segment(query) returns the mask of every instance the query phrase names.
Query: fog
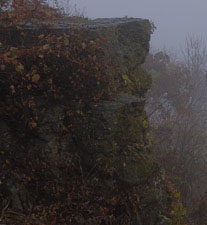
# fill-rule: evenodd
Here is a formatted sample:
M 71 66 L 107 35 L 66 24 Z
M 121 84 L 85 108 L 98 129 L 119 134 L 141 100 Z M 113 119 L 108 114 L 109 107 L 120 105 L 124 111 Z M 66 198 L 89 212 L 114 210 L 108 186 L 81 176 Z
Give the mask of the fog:
M 0 0 L 0 225 L 57 224 L 61 225 L 74 224 L 82 224 L 95 225 L 99 224 L 180 225 L 207 225 L 207 47 L 203 44 L 207 41 L 206 20 L 207 2 L 190 0 L 38 0 Z M 94 29 L 93 23 L 86 29 L 80 25 L 88 20 L 80 17 L 84 15 L 90 19 L 101 18 L 131 17 L 149 19 L 157 28 L 152 36 L 151 42 L 152 50 L 148 52 L 148 36 L 141 30 L 130 26 L 130 19 L 126 19 L 121 33 L 118 24 L 112 29 Z M 137 26 L 146 24 L 138 21 Z M 78 26 L 70 26 L 76 21 Z M 112 35 L 107 35 L 112 30 Z
M 81 10 L 85 10 L 86 14 L 89 18 L 106 17 L 121 17 L 126 16 L 130 17 L 145 18 L 153 21 L 157 29 L 152 36 L 151 43 L 152 48 L 161 49 L 165 48 L 169 49 L 175 49 L 179 50 L 180 47 L 185 41 L 186 36 L 190 34 L 201 36 L 205 39 L 207 35 L 206 24 L 207 15 L 206 14 L 207 5 L 207 1 L 201 0 L 198 1 L 192 0 L 134 0 L 90 0 L 78 0 L 74 1 Z

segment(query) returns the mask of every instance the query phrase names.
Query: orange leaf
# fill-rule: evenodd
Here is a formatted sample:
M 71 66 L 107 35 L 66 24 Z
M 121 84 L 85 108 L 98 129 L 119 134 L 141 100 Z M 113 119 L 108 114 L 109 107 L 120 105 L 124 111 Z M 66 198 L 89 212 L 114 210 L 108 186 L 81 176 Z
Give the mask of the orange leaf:
M 37 37 L 40 39 L 44 38 L 44 34 L 42 34 Z
M 32 88 L 32 85 L 28 85 L 27 88 L 29 90 L 33 89 Z
M 20 63 L 16 66 L 16 71 L 18 72 L 22 72 L 24 70 L 24 66 Z
M 48 50 L 50 48 L 49 44 L 45 44 L 44 46 L 43 44 L 43 50 Z
M 106 207 L 102 207 L 100 208 L 102 212 L 106 213 L 110 211 L 110 209 Z
M 16 26 L 16 28 L 19 30 L 21 30 L 24 29 L 20 26 Z
M 44 55 L 43 54 L 39 54 L 38 57 L 40 58 L 44 58 Z
M 140 202 L 140 197 L 138 193 L 136 197 L 137 198 L 137 202 Z
M 36 127 L 37 127 L 37 123 L 33 121 L 32 120 L 29 124 L 29 127 L 32 129 Z
M 49 85 L 50 84 L 54 83 L 53 82 L 53 81 L 50 77 L 48 80 Z
M 63 125 L 62 128 L 63 131 L 68 131 L 68 128 Z
M 39 79 L 40 79 L 40 75 L 38 74 L 34 74 L 32 77 L 32 82 L 37 83 L 38 83 Z
M 82 48 L 85 49 L 87 45 L 83 42 L 82 44 Z
M 15 93 L 15 89 L 14 85 L 11 85 L 10 88 L 12 92 L 13 95 Z

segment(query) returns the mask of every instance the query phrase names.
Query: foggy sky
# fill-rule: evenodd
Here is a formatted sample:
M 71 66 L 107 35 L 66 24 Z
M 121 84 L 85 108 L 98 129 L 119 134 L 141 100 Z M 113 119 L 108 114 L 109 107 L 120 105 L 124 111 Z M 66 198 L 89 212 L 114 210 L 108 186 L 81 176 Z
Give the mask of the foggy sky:
M 184 44 L 186 36 L 191 34 L 195 35 L 202 36 L 204 40 L 207 40 L 207 0 L 138 0 L 74 0 L 79 8 L 83 9 L 84 8 L 86 12 L 86 16 L 90 18 L 115 17 L 122 17 L 124 16 L 140 18 L 145 18 L 150 20 L 154 22 L 157 29 L 152 36 L 151 45 L 153 48 L 157 48 L 162 49 L 165 47 L 168 49 L 175 49 L 179 50 L 180 46 Z

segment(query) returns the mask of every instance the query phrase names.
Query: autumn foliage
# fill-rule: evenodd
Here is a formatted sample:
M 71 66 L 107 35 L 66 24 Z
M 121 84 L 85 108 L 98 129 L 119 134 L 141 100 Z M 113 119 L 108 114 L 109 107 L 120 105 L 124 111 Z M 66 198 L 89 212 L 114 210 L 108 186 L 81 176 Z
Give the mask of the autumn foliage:
M 61 17 L 57 10 L 48 6 L 45 1 L 33 0 L 35 1 L 15 1 L 10 2 L 10 9 L 1 11 L 2 18 L 0 44 L 0 67 L 1 117 L 4 117 L 19 140 L 15 149 L 19 156 L 28 155 L 25 143 L 29 140 L 29 136 L 35 136 L 35 130 L 38 126 L 40 111 L 44 113 L 45 107 L 37 107 L 38 103 L 39 97 L 47 99 L 49 105 L 59 101 L 64 105 L 65 111 L 65 119 L 59 134 L 59 139 L 63 138 L 77 129 L 85 120 L 85 112 L 90 103 L 99 101 L 101 99 L 107 98 L 111 84 L 114 78 L 108 74 L 106 68 L 109 64 L 106 60 L 102 44 L 106 39 L 99 39 L 89 40 L 85 37 L 90 31 L 85 28 L 83 31 L 73 26 L 69 26 L 69 32 L 54 33 L 51 28 L 54 17 L 56 18 Z M 96 224 L 96 216 L 100 216 L 99 220 L 104 219 L 113 220 L 112 212 L 109 206 L 114 206 L 123 201 L 114 196 L 109 196 L 109 199 L 105 201 L 98 190 L 98 186 L 95 191 L 99 198 L 93 200 L 94 191 L 91 187 L 98 184 L 98 180 L 93 180 L 94 184 L 90 183 L 82 183 L 82 175 L 78 164 L 69 164 L 64 170 L 65 175 L 70 174 L 69 182 L 65 184 L 50 183 L 47 178 L 42 179 L 45 170 L 47 166 L 44 162 L 35 163 L 28 158 L 16 158 L 14 162 L 15 154 L 12 150 L 6 153 L 2 151 L 1 163 L 1 184 L 9 177 L 2 174 L 10 173 L 10 175 L 15 176 L 17 180 L 21 179 L 25 186 L 39 196 L 36 200 L 36 205 L 33 211 L 33 219 L 25 217 L 19 221 L 16 219 L 15 224 L 38 224 L 42 223 L 51 224 L 63 224 L 74 223 L 79 219 L 75 217 L 81 214 L 91 219 L 87 224 Z M 27 23 L 40 24 L 44 21 L 51 22 L 47 26 L 41 25 L 33 32 L 24 29 Z M 64 204 L 69 195 L 73 204 Z M 37 162 L 39 157 L 36 153 L 33 160 Z M 13 42 L 12 34 L 15 34 L 17 39 Z M 48 196 L 51 202 L 46 204 Z M 24 212 L 28 211 L 25 207 Z M 63 101 L 67 98 L 67 102 Z M 34 165 L 33 169 L 30 168 Z
M 91 113 L 91 104 L 95 105 L 102 100 L 112 100 L 116 95 L 118 91 L 143 97 L 143 93 L 147 89 L 143 83 L 149 83 L 147 74 L 139 67 L 136 72 L 143 76 L 143 80 L 137 78 L 136 73 L 131 79 L 131 74 L 121 74 L 115 60 L 105 53 L 104 47 L 108 40 L 106 35 L 97 36 L 85 26 L 77 27 L 72 24 L 66 29 L 53 29 L 58 19 L 65 19 L 60 10 L 50 7 L 45 0 L 28 1 L 24 0 L 14 0 L 12 1 L 1 1 L 0 42 L 0 116 L 9 128 L 11 135 L 3 134 L 8 143 L 0 149 L 0 200 L 5 199 L 10 195 L 5 184 L 12 185 L 7 181 L 11 178 L 18 184 L 22 192 L 27 191 L 32 194 L 21 201 L 22 212 L 15 211 L 15 206 L 10 198 L 3 208 L 1 217 L 9 224 L 46 224 L 50 225 L 61 224 L 85 224 L 89 225 L 100 224 L 128 224 L 132 220 L 136 221 L 140 220 L 139 215 L 143 221 L 162 220 L 155 214 L 164 213 L 171 218 L 175 217 L 175 221 L 181 221 L 183 215 L 178 215 L 172 209 L 180 207 L 176 191 L 161 181 L 159 185 L 163 185 L 163 196 L 158 201 L 154 188 L 154 178 L 159 176 L 159 169 L 148 156 L 148 152 L 143 154 L 143 159 L 153 164 L 153 168 L 148 168 L 149 174 L 143 178 L 145 181 L 141 187 L 128 188 L 127 184 L 123 184 L 112 176 L 113 172 L 104 160 L 94 162 L 95 166 L 90 168 L 82 162 L 80 156 L 85 149 L 81 143 L 87 139 L 87 148 L 92 148 L 91 139 L 93 135 L 87 115 Z M 64 156 L 64 164 L 60 169 L 61 173 L 54 179 L 54 174 L 50 173 L 52 165 L 43 156 L 49 153 L 43 152 L 37 140 L 40 123 L 47 122 L 47 118 L 43 116 L 48 109 L 44 103 L 54 106 L 59 104 L 63 109 L 63 117 L 54 129 L 58 134 L 54 141 L 61 146 L 65 140 L 71 140 L 71 152 L 67 152 Z M 134 126 L 133 116 L 129 117 L 129 122 L 124 120 L 128 115 L 120 115 L 121 134 L 127 135 L 124 129 L 128 129 L 129 124 Z M 141 116 L 135 120 L 137 126 L 143 123 Z M 133 135 L 125 140 L 136 140 L 136 135 L 129 129 Z M 147 130 L 148 124 L 145 120 L 145 125 L 140 130 Z M 129 151 L 133 151 L 133 146 L 129 146 Z M 129 143 L 120 143 L 125 147 Z M 128 112 L 133 109 L 124 109 Z M 72 152 L 74 145 L 76 150 Z M 31 205 L 24 202 L 32 202 Z M 149 214 L 155 217 L 149 218 Z M 44 130 L 46 136 L 48 131 Z M 62 155 L 58 150 L 57 154 Z M 134 130 L 139 130 L 138 126 Z
M 106 61 L 102 45 L 106 41 L 105 39 L 87 40 L 81 31 L 71 26 L 70 33 L 54 34 L 47 30 L 42 31 L 37 35 L 32 37 L 34 45 L 30 46 L 25 43 L 24 47 L 17 46 L 9 46 L 6 39 L 1 39 L 1 45 L 7 48 L 2 50 L 0 57 L 1 69 L 1 77 L 0 81 L 1 93 L 1 116 L 5 116 L 10 125 L 14 129 L 13 132 L 18 138 L 18 142 L 15 151 L 18 151 L 18 155 L 28 155 L 28 151 L 25 144 L 30 138 L 30 136 L 35 136 L 39 120 L 39 115 L 44 112 L 45 108 L 38 105 L 39 97 L 47 99 L 49 105 L 59 101 L 64 105 L 65 111 L 65 115 L 64 122 L 60 130 L 58 142 L 70 135 L 73 135 L 84 123 L 86 119 L 85 114 L 87 111 L 90 103 L 99 101 L 108 98 L 109 94 L 114 92 L 110 88 L 114 78 L 107 74 L 106 67 L 111 66 L 111 61 Z M 85 224 L 100 224 L 101 222 L 113 224 L 117 215 L 121 217 L 122 212 L 130 211 L 129 213 L 137 210 L 139 199 L 137 191 L 134 191 L 135 198 L 129 197 L 127 193 L 119 193 L 117 184 L 103 192 L 101 186 L 104 186 L 104 181 L 100 182 L 97 178 L 88 179 L 84 180 L 81 167 L 78 156 L 74 159 L 74 163 L 69 162 L 67 167 L 63 168 L 63 175 L 69 179 L 63 183 L 53 182 L 44 174 L 48 166 L 45 161 L 39 161 L 41 157 L 38 154 L 38 146 L 33 148 L 35 152 L 32 159 L 26 158 L 18 158 L 14 161 L 15 152 L 10 151 L 1 157 L 1 170 L 3 174 L 9 171 L 31 191 L 37 196 L 36 200 L 36 204 L 32 210 L 32 217 L 27 216 L 28 212 L 26 208 L 23 209 L 25 214 L 18 220 L 10 211 L 10 219 L 7 219 L 7 223 L 13 223 L 11 218 L 15 218 L 15 224 L 77 224 L 81 222 L 81 218 L 85 218 Z M 19 26 L 14 28 L 19 35 L 24 37 L 24 30 Z M 2 184 L 7 178 L 7 176 L 2 176 L 1 180 Z M 84 125 L 84 130 L 87 135 L 88 127 Z M 105 175 L 106 177 L 108 172 L 106 167 Z M 128 219 L 123 217 L 121 222 Z M 134 204 L 134 208 L 127 209 Z M 11 171 L 11 167 L 16 169 Z M 67 102 L 63 101 L 67 98 Z M 83 32 L 90 32 L 86 30 Z

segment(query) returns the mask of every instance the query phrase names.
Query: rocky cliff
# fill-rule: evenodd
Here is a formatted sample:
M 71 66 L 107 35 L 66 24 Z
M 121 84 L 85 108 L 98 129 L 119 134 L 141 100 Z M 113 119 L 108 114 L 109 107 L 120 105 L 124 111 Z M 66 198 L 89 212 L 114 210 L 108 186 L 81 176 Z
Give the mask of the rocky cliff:
M 151 147 L 148 120 L 144 109 L 145 103 L 144 95 L 151 85 L 151 78 L 141 67 L 148 52 L 149 48 L 150 35 L 153 29 L 148 20 L 124 18 L 118 19 L 99 19 L 80 24 L 63 22 L 43 29 L 39 25 L 35 26 L 28 24 L 21 27 L 6 29 L 1 35 L 2 48 L 1 66 L 0 135 L 1 172 L 0 184 L 2 219 L 16 218 L 15 224 L 36 224 L 40 223 L 49 224 L 54 220 L 58 224 L 140 224 L 148 225 L 169 223 L 167 216 L 170 216 L 172 197 L 164 181 L 164 174 L 155 161 Z M 81 40 L 78 47 L 82 49 L 75 59 L 77 40 Z M 52 55 L 54 50 L 53 46 L 63 40 L 64 46 L 60 44 L 56 46 L 56 56 Z M 70 51 L 63 58 L 63 52 L 67 47 Z M 15 212 L 21 212 L 22 217 L 15 218 Z M 38 52 L 34 54 L 33 46 L 37 46 Z M 102 44 L 97 48 L 93 47 L 97 42 Z M 94 79 L 81 78 L 92 75 Z

